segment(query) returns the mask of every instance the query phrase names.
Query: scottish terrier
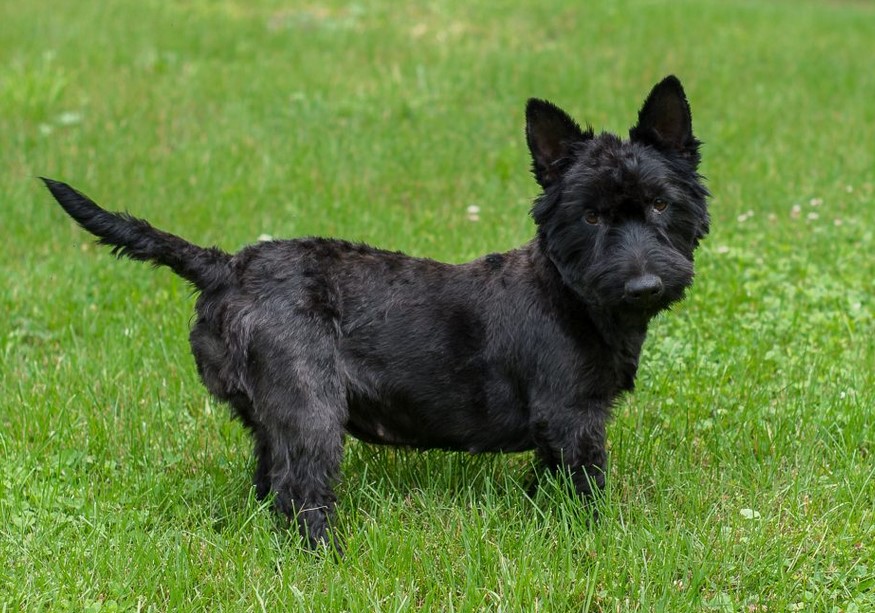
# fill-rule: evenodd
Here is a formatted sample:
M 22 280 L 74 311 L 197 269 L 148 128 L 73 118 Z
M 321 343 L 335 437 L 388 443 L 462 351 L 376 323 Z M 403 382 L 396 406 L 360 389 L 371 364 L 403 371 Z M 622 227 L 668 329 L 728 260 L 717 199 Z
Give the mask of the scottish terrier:
M 295 522 L 309 546 L 333 542 L 330 527 L 346 433 L 368 443 L 480 453 L 534 450 L 544 471 L 567 471 L 578 493 L 587 499 L 605 483 L 605 424 L 617 395 L 632 389 L 649 320 L 683 296 L 693 279 L 693 252 L 708 230 L 707 191 L 698 172 L 700 142 L 693 136 L 689 106 L 679 79 L 669 76 L 652 88 L 627 139 L 579 127 L 569 115 L 546 100 L 530 99 L 526 108 L 526 135 L 535 177 L 542 189 L 531 209 L 537 236 L 521 247 L 456 266 L 334 239 L 306 238 L 256 243 L 234 254 L 195 245 L 125 213 L 110 213 L 65 183 L 43 179 L 65 212 L 118 255 L 169 267 L 199 291 L 190 342 L 201 380 L 213 396 L 228 403 L 253 435 L 256 460 L 254 486 L 259 499 L 273 494 L 276 508 Z

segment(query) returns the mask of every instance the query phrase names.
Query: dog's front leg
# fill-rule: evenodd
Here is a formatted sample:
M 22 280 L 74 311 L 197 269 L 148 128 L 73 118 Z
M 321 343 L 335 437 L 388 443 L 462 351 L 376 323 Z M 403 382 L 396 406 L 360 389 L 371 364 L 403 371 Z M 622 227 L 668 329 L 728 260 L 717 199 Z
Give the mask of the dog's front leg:
M 538 458 L 546 470 L 553 473 L 564 470 L 570 474 L 576 492 L 585 499 L 590 500 L 605 484 L 606 453 L 605 448 L 606 437 L 605 428 L 608 415 L 608 408 L 600 403 L 588 403 L 582 408 L 554 409 L 549 416 L 535 423 L 534 434 Z

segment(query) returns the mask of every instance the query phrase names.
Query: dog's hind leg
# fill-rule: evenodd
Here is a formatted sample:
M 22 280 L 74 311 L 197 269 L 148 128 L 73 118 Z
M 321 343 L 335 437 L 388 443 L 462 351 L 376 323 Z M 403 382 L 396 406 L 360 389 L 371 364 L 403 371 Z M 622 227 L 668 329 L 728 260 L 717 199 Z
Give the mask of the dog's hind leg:
M 253 407 L 250 400 L 242 394 L 235 394 L 228 399 L 230 404 L 247 429 L 251 431 L 254 443 L 254 455 L 256 466 L 253 477 L 256 499 L 260 501 L 264 500 L 270 492 L 271 487 L 270 480 L 270 473 L 272 466 L 272 459 L 269 441 L 262 428 L 255 420 Z
M 342 422 L 335 420 L 325 424 L 325 412 L 337 413 L 336 408 L 330 408 L 312 398 L 302 403 L 298 402 L 282 408 L 285 413 L 284 418 L 275 421 L 265 435 L 269 449 L 271 465 L 269 472 L 270 489 L 275 495 L 275 503 L 279 511 L 296 521 L 301 535 L 311 547 L 330 543 L 329 530 L 335 504 L 334 484 L 338 477 L 343 448 L 343 433 Z
M 269 438 L 260 430 L 253 431 L 254 445 L 254 453 L 256 466 L 253 478 L 253 483 L 257 500 L 262 501 L 269 495 L 271 488 L 271 479 L 270 475 L 272 467 L 272 463 Z
M 307 363 L 299 358 L 293 360 L 277 359 L 261 379 L 257 390 L 255 407 L 259 423 L 255 439 L 258 462 L 255 479 L 258 494 L 268 485 L 277 509 L 296 523 L 301 534 L 310 547 L 315 548 L 321 545 L 338 545 L 330 536 L 330 526 L 335 504 L 334 485 L 338 477 L 343 452 L 344 428 L 347 412 L 345 395 L 328 365 Z M 281 370 L 280 363 L 287 369 Z
M 255 421 L 252 403 L 242 395 L 237 395 L 228 400 L 243 423 L 245 427 L 251 431 L 254 444 L 254 457 L 256 465 L 253 477 L 253 483 L 256 499 L 262 501 L 269 495 L 271 488 L 270 473 L 273 465 L 269 439 L 260 425 Z

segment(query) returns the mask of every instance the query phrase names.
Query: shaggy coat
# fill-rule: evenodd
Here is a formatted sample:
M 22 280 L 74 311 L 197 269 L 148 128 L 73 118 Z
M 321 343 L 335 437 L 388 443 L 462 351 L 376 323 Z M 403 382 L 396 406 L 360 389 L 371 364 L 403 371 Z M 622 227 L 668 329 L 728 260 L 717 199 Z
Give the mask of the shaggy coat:
M 545 470 L 568 469 L 579 493 L 586 496 L 604 483 L 606 421 L 617 395 L 632 388 L 649 319 L 681 298 L 693 279 L 693 251 L 708 229 L 707 192 L 697 171 L 699 142 L 693 135 L 689 107 L 679 80 L 671 76 L 653 87 L 628 138 L 581 129 L 567 114 L 547 101 L 529 100 L 526 111 L 526 135 L 536 179 L 543 190 L 531 209 L 538 231 L 530 242 L 506 253 L 495 253 L 457 266 L 333 239 L 307 238 L 257 243 L 233 255 L 215 248 L 202 248 L 126 214 L 107 212 L 67 184 L 45 179 L 47 187 L 68 214 L 116 254 L 169 267 L 199 290 L 190 343 L 200 376 L 211 395 L 228 403 L 252 433 L 257 461 L 254 482 L 259 498 L 272 494 L 279 511 L 294 519 L 310 546 L 331 541 L 329 529 L 345 434 L 371 443 L 454 450 L 473 453 L 535 450 Z

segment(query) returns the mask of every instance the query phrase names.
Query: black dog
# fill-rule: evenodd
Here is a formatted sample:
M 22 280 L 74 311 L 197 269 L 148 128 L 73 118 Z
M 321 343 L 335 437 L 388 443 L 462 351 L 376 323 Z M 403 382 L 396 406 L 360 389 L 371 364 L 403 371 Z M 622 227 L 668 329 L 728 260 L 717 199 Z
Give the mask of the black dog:
M 296 520 L 309 545 L 327 542 L 345 433 L 370 443 L 478 452 L 511 452 L 535 449 L 546 470 L 568 470 L 579 493 L 586 496 L 604 484 L 605 424 L 616 396 L 632 388 L 649 320 L 681 297 L 693 278 L 693 251 L 708 231 L 707 192 L 697 171 L 699 142 L 692 133 L 690 109 L 679 81 L 671 75 L 653 88 L 628 139 L 582 129 L 565 113 L 545 100 L 528 100 L 526 134 L 535 176 L 543 191 L 532 207 L 538 235 L 523 247 L 456 266 L 331 239 L 312 238 L 258 243 L 232 255 L 215 248 L 201 248 L 128 215 L 107 212 L 66 184 L 44 179 L 65 212 L 119 255 L 167 266 L 200 290 L 190 341 L 201 379 L 214 396 L 229 403 L 253 435 L 257 461 L 254 482 L 259 498 L 273 493 L 278 510 Z

